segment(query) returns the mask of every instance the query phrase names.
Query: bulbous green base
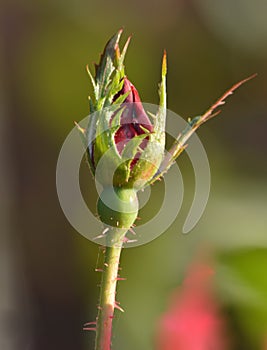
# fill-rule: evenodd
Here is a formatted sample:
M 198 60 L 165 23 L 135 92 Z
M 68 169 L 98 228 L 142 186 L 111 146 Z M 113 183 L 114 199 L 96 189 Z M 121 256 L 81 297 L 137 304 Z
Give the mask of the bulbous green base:
M 137 194 L 134 189 L 128 189 L 117 187 L 105 187 L 102 192 L 98 200 L 97 205 L 97 211 L 101 221 L 105 224 L 113 227 L 122 228 L 130 228 L 135 221 L 138 214 L 139 207 Z

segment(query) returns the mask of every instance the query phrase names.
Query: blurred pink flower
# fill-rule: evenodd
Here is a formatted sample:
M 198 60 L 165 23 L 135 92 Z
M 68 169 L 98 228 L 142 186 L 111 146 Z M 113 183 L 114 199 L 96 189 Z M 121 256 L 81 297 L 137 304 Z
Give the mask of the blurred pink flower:
M 211 286 L 213 271 L 209 266 L 202 264 L 195 263 L 190 268 L 181 288 L 175 291 L 170 303 L 169 310 L 164 314 L 160 320 L 157 342 L 157 350 L 224 350 L 227 348 L 225 338 L 223 320 L 219 314 L 217 306 L 211 290 Z

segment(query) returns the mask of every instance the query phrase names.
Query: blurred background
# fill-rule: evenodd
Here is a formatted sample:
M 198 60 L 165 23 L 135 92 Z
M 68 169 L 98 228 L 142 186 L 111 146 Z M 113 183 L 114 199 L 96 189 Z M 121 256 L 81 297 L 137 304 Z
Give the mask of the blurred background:
M 122 275 L 128 280 L 119 284 L 118 298 L 126 312 L 116 315 L 113 344 L 114 349 L 141 350 L 160 349 L 173 350 L 179 347 L 163 347 L 157 342 L 160 321 L 169 306 L 170 296 L 183 283 L 189 268 L 196 260 L 209 266 L 214 272 L 211 280 L 213 301 L 216 305 L 217 318 L 222 321 L 227 342 L 222 349 L 254 350 L 267 348 L 267 196 L 267 97 L 267 2 L 259 0 L 164 0 L 124 2 L 119 0 L 111 1 L 35 1 L 1 0 L 0 65 L 0 159 L 1 168 L 0 221 L 0 350 L 7 350 L 80 350 L 93 349 L 94 334 L 82 331 L 82 324 L 95 319 L 100 275 L 94 271 L 98 256 L 98 246 L 79 235 L 68 223 L 58 203 L 55 184 L 55 172 L 57 157 L 63 141 L 73 126 L 73 120 L 80 121 L 89 112 L 87 96 L 92 91 L 84 66 L 97 61 L 106 42 L 121 26 L 125 28 L 124 38 L 133 33 L 126 61 L 127 75 L 138 89 L 144 102 L 158 103 L 157 87 L 160 77 L 161 58 L 164 47 L 168 54 L 168 108 L 185 117 L 200 114 L 228 88 L 238 81 L 256 72 L 258 77 L 242 87 L 228 100 L 220 116 L 201 128 L 198 133 L 206 149 L 210 161 L 212 181 L 209 203 L 201 220 L 189 235 L 180 233 L 193 196 L 194 180 L 192 168 L 186 154 L 177 159 L 185 182 L 185 201 L 179 216 L 165 234 L 145 246 L 124 250 L 122 260 Z M 81 178 L 85 196 L 94 209 L 96 196 L 92 179 L 86 166 L 81 166 Z M 161 204 L 163 184 L 154 185 L 153 203 L 149 202 L 139 216 L 144 217 Z M 194 336 L 189 324 L 184 323 L 189 335 Z M 188 350 L 194 349 L 189 346 L 181 349 Z

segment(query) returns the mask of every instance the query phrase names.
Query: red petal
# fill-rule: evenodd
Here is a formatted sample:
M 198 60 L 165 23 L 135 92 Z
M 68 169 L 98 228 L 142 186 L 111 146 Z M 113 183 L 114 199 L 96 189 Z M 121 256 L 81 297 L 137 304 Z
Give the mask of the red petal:
M 115 135 L 115 142 L 117 146 L 117 149 L 120 154 L 129 140 L 136 136 L 144 134 L 146 132 L 141 128 L 143 127 L 150 132 L 153 132 L 153 126 L 150 121 L 144 109 L 142 104 L 137 90 L 131 82 L 125 76 L 123 87 L 121 91 L 114 97 L 114 101 L 120 96 L 128 92 L 130 92 L 126 99 L 124 103 L 125 109 L 121 116 L 120 122 L 121 126 Z M 143 150 L 146 147 L 148 139 L 145 139 L 140 146 Z M 137 159 L 141 156 L 139 152 L 135 157 L 132 166 L 136 163 Z
M 121 154 L 125 146 L 133 137 L 137 135 L 137 133 L 134 127 L 133 128 L 133 124 L 125 124 L 119 128 L 115 135 L 115 141 L 117 148 L 118 152 Z

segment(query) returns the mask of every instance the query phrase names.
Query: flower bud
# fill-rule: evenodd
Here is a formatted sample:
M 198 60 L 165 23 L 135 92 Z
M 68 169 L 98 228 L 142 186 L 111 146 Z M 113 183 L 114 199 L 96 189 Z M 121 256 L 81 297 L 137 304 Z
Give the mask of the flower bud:
M 165 126 L 165 89 L 166 59 L 164 55 L 164 65 L 165 69 L 162 75 L 163 80 L 160 93 L 161 106 L 158 113 L 155 117 L 156 122 L 153 124 L 145 111 L 136 88 L 125 75 L 123 62 L 129 42 L 129 38 L 121 53 L 118 44 L 122 31 L 119 31 L 107 44 L 96 69 L 95 77 L 88 71 L 94 90 L 93 96 L 89 98 L 91 114 L 88 127 L 84 134 L 88 152 L 88 161 L 93 174 L 98 182 L 105 187 L 110 186 L 138 189 L 143 188 L 153 177 L 157 173 L 164 154 L 165 136 L 164 130 Z
M 163 55 L 161 81 L 159 88 L 159 107 L 152 124 L 143 106 L 137 90 L 124 73 L 124 61 L 130 37 L 120 53 L 119 42 L 122 29 L 108 41 L 97 67 L 94 78 L 87 66 L 87 70 L 95 93 L 89 99 L 91 112 L 88 127 L 84 130 L 78 127 L 87 149 L 90 168 L 97 181 L 105 187 L 112 186 L 139 190 L 156 181 L 166 173 L 185 148 L 189 138 L 200 126 L 213 117 L 219 114 L 218 107 L 225 103 L 225 99 L 243 84 L 256 76 L 255 74 L 235 84 L 220 97 L 205 113 L 193 119 L 189 118 L 187 128 L 178 135 L 168 153 L 164 154 L 165 142 L 166 96 L 166 78 L 167 68 L 165 51 Z

